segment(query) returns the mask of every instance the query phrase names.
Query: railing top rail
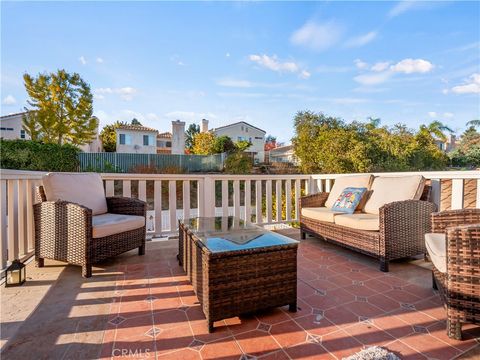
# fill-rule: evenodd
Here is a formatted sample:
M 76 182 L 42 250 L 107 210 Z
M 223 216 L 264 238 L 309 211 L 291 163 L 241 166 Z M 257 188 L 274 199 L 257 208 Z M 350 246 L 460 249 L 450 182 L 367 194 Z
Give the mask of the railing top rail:
M 325 179 L 327 180 L 345 176 L 359 175 L 361 173 L 337 174 L 280 174 L 276 175 L 256 174 L 251 174 L 239 175 L 210 173 L 188 174 L 146 174 L 124 173 L 103 173 L 101 175 L 104 180 L 198 180 L 202 179 L 219 180 L 274 180 L 278 179 L 287 180 L 305 180 L 312 179 L 316 180 Z M 422 175 L 428 179 L 480 179 L 480 170 L 471 170 L 467 171 L 430 171 L 408 172 L 371 173 L 376 176 L 397 176 Z M 40 180 L 48 172 L 5 169 L 0 169 L 0 180 Z
M 407 172 L 375 172 L 370 174 L 377 176 L 389 176 L 393 177 L 398 176 L 421 175 L 428 179 L 480 179 L 480 170 L 466 170 L 464 171 L 429 171 Z M 345 174 L 315 174 L 309 175 L 314 179 L 333 179 L 344 176 L 361 175 L 365 173 L 347 173 Z

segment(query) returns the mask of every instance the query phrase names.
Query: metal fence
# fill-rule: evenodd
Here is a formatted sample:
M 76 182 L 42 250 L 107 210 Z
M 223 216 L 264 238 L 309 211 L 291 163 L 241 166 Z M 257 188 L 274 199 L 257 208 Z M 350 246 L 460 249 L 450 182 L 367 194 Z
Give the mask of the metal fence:
M 106 173 L 128 173 L 137 167 L 154 167 L 161 169 L 175 168 L 183 171 L 187 173 L 198 172 L 217 172 L 222 170 L 224 165 L 225 154 L 203 155 L 156 154 L 113 153 L 79 153 L 79 171 L 92 171 Z

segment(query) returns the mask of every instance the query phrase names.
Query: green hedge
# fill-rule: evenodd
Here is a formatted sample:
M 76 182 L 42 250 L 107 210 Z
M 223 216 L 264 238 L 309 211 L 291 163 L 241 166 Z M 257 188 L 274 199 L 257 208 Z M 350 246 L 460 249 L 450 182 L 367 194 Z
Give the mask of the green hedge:
M 79 166 L 78 153 L 81 151 L 76 147 L 69 144 L 61 145 L 25 140 L 2 140 L 0 142 L 0 167 L 4 169 L 30 170 L 35 171 L 48 171 L 71 172 L 78 171 Z

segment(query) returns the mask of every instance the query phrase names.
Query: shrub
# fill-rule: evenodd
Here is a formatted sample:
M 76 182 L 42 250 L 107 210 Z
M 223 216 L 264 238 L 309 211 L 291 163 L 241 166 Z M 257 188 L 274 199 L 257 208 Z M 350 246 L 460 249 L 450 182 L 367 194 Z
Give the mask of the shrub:
M 52 143 L 44 143 L 36 141 L 24 140 L 2 140 L 0 142 L 0 168 L 9 169 L 39 171 L 73 172 L 78 171 L 79 166 L 78 153 L 81 151 L 76 147 L 69 144 L 60 145 Z
M 252 160 L 247 154 L 239 152 L 234 153 L 229 155 L 225 161 L 225 172 L 231 174 L 247 174 L 251 173 L 252 167 Z

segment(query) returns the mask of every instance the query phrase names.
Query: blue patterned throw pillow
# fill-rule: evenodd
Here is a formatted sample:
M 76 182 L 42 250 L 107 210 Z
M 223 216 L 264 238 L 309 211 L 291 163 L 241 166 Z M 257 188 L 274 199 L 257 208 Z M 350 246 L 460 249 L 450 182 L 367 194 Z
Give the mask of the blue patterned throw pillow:
M 344 189 L 333 205 L 331 210 L 335 211 L 347 213 L 352 214 L 360 202 L 367 190 L 367 188 L 361 188 L 349 187 Z

